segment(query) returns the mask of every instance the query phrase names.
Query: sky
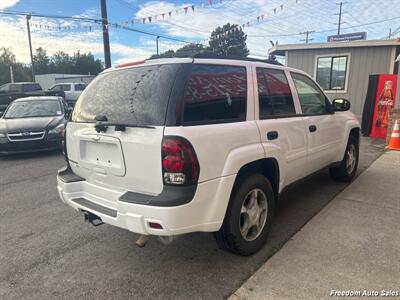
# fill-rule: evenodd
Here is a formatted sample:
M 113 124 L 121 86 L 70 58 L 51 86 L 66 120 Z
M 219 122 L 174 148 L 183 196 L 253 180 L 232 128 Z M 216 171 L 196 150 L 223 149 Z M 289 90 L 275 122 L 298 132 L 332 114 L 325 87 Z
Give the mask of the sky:
M 163 52 L 170 49 L 176 50 L 189 42 L 208 44 L 207 39 L 215 28 L 228 22 L 240 25 L 247 36 L 247 43 L 251 56 L 265 57 L 271 41 L 286 44 L 302 43 L 305 35 L 299 33 L 307 31 L 316 31 L 310 34 L 311 42 L 325 42 L 328 35 L 333 35 L 337 33 L 338 0 L 178 0 L 152 1 L 129 0 L 107 0 L 108 19 L 110 23 L 124 25 L 131 28 L 159 35 L 159 51 Z M 91 52 L 97 57 L 103 59 L 102 31 L 100 25 L 78 21 L 32 17 L 31 24 L 33 48 L 43 47 L 50 55 L 60 51 L 72 54 L 78 51 L 82 53 Z M 347 0 L 343 6 L 342 27 L 341 33 L 367 31 L 367 39 L 383 39 L 388 38 L 390 27 L 395 37 L 400 37 L 400 0 Z M 100 19 L 100 0 L 0 0 L 0 10 L 37 13 L 46 15 L 86 17 L 94 19 Z M 113 65 L 147 58 L 156 52 L 156 36 L 147 35 L 110 26 L 111 54 Z M 25 18 L 0 14 L 0 47 L 10 48 L 16 55 L 18 61 L 29 63 L 29 52 Z M 170 37 L 178 40 L 169 40 L 164 37 Z

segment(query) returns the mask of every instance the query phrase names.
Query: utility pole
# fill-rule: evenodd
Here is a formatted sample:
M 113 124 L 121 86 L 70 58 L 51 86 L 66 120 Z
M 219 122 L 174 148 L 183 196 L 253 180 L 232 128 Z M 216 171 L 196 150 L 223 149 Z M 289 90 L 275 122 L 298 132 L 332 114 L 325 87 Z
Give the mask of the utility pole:
M 101 8 L 102 25 L 103 33 L 104 56 L 105 62 L 105 68 L 110 68 L 111 66 L 110 44 L 109 40 L 108 21 L 107 13 L 106 0 L 100 0 Z
M 31 15 L 27 15 L 26 18 L 27 26 L 27 30 L 29 45 L 30 52 L 31 64 L 32 82 L 35 82 L 35 77 L 34 66 L 33 55 L 31 39 L 30 24 Z
M 300 41 L 304 41 L 306 44 L 310 43 L 308 42 L 313 40 L 313 38 L 309 38 L 309 34 L 316 32 L 314 30 L 312 31 L 307 31 L 298 33 L 301 34 L 305 34 L 306 36 L 306 38 L 305 39 L 301 39 Z
M 337 35 L 340 35 L 341 25 L 341 24 L 345 23 L 343 22 L 342 21 L 342 13 L 343 15 L 342 8 L 343 4 L 346 4 L 346 2 L 342 2 L 342 0 L 340 3 L 336 3 L 338 6 L 339 4 L 339 13 L 334 15 L 338 15 L 338 24 L 337 22 L 338 28 Z
M 10 79 L 11 81 L 9 82 L 14 83 L 14 77 L 13 68 L 11 64 L 10 67 Z
M 157 36 L 156 39 L 156 47 L 157 55 L 159 55 L 159 40 L 160 36 Z

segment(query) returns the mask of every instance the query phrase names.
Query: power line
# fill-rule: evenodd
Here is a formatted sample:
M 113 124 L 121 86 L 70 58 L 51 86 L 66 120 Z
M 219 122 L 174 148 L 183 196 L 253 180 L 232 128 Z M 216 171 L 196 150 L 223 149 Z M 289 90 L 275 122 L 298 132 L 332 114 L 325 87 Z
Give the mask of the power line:
M 309 34 L 316 32 L 314 30 L 312 31 L 306 31 L 298 33 L 300 34 L 305 34 L 306 36 L 306 38 L 305 39 L 301 39 L 300 41 L 304 41 L 306 44 L 310 43 L 308 42 L 313 40 L 313 38 L 309 38 Z
M 101 24 L 104 19 L 96 19 L 83 17 L 65 16 L 50 15 L 44 14 L 24 12 L 14 11 L 8 11 L 0 10 L 0 14 L 20 16 L 26 16 L 46 18 L 61 19 L 66 19 L 78 21 L 83 21 L 91 23 Z M 195 43 L 185 40 L 164 35 L 143 30 L 141 30 L 122 25 L 118 24 L 119 23 L 108 22 L 108 26 L 115 26 L 121 29 L 129 31 L 148 35 L 165 39 L 179 42 L 189 44 L 195 44 Z
M 375 21 L 347 27 L 340 29 L 350 29 L 365 26 L 377 24 L 395 20 L 400 19 L 400 16 L 399 16 L 391 18 Z M 300 34 L 298 33 L 290 33 L 286 34 L 268 35 L 246 35 L 249 37 L 282 37 L 297 36 Z M 335 31 L 338 29 L 325 29 L 323 30 L 313 32 L 317 34 L 320 33 L 325 33 Z

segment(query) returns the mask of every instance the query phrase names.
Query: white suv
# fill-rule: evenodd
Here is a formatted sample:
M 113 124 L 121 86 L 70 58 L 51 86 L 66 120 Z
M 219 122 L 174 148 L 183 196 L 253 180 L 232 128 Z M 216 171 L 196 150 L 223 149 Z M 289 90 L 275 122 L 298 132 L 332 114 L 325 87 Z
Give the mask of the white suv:
M 214 58 L 199 54 L 193 58 L 155 59 L 123 65 L 104 71 L 84 91 L 78 101 L 66 130 L 65 149 L 68 165 L 58 173 L 58 191 L 62 201 L 85 214 L 86 220 L 114 225 L 142 235 L 172 236 L 192 232 L 214 232 L 219 246 L 241 255 L 249 255 L 259 250 L 265 243 L 279 196 L 286 186 L 329 166 L 332 178 L 349 182 L 355 175 L 358 159 L 360 125 L 355 116 L 349 111 L 350 103 L 343 99 L 336 99 L 331 104 L 318 85 L 304 72 L 279 65 L 250 59 Z

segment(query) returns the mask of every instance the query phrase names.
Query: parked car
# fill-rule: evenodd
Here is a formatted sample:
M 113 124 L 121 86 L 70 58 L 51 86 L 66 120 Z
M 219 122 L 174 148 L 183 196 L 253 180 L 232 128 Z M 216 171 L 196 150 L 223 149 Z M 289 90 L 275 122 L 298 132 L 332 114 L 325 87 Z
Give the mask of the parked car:
M 350 102 L 344 99 L 334 100 L 332 104 L 318 85 L 304 72 L 279 65 L 249 59 L 215 58 L 197 54 L 194 58 L 178 58 L 151 60 L 106 70 L 93 81 L 82 94 L 76 105 L 66 131 L 66 149 L 68 165 L 58 173 L 58 191 L 62 201 L 85 214 L 87 220 L 93 223 L 106 223 L 144 235 L 172 236 L 192 232 L 213 232 L 219 246 L 241 255 L 252 255 L 265 244 L 277 202 L 283 190 L 295 182 L 328 167 L 334 179 L 348 182 L 354 178 L 358 164 L 360 124 L 349 110 Z
M 37 96 L 44 95 L 44 93 L 40 85 L 40 84 L 32 82 L 19 82 L 15 83 L 8 83 L 0 86 L 0 112 L 3 112 L 12 101 L 18 98 L 33 96 Z
M 67 120 L 68 110 L 67 106 L 60 97 L 41 96 L 43 97 L 31 97 L 16 99 L 10 104 L 0 119 L 0 154 L 10 154 L 61 149 L 65 127 Z
M 86 84 L 82 83 L 61 83 L 53 85 L 47 92 L 46 90 L 46 95 L 60 96 L 64 98 L 68 105 L 72 107 L 74 106 L 76 101 L 80 95 L 86 87 Z

